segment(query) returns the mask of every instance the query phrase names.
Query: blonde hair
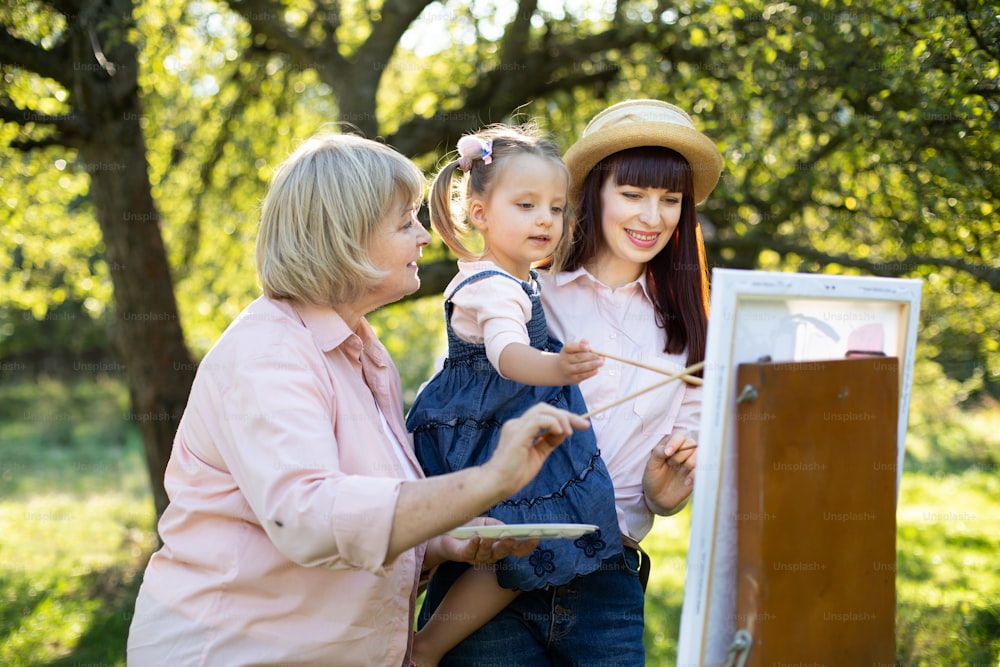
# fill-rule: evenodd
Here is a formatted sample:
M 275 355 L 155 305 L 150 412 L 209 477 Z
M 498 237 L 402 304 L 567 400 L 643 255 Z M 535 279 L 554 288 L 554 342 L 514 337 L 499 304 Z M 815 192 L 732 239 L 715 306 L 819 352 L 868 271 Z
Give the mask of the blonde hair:
M 480 156 L 472 160 L 471 167 L 456 185 L 452 178 L 459 165 L 458 159 L 449 162 L 437 173 L 431 186 L 428 205 L 432 227 L 457 257 L 464 260 L 475 260 L 481 257 L 466 246 L 465 241 L 473 234 L 474 228 L 468 221 L 468 209 L 470 200 L 474 197 L 485 198 L 498 180 L 506 165 L 508 157 L 524 154 L 534 155 L 553 160 L 566 172 L 568 184 L 569 172 L 561 158 L 558 148 L 531 123 L 519 126 L 493 125 L 471 135 L 483 142 L 492 141 L 492 163 L 486 164 Z M 554 254 L 561 254 L 563 246 L 568 245 L 570 239 L 569 208 L 568 202 L 563 213 L 563 233 Z
M 306 140 L 277 168 L 262 207 L 255 253 L 258 274 L 264 293 L 270 298 L 298 300 L 321 305 L 336 305 L 354 302 L 384 276 L 370 261 L 368 251 L 374 230 L 381 224 L 391 207 L 400 202 L 418 204 L 422 197 L 425 182 L 422 173 L 412 162 L 388 146 L 358 136 L 346 134 L 321 134 Z

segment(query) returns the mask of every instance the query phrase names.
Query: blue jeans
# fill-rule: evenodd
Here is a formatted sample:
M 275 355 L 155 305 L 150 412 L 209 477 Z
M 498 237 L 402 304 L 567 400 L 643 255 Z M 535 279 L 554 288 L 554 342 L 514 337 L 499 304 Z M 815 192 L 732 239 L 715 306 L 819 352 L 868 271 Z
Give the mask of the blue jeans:
M 636 551 L 626 548 L 624 554 L 605 560 L 600 570 L 576 578 L 568 584 L 523 592 L 506 609 L 452 650 L 440 663 L 441 667 L 598 667 L 632 667 L 645 665 L 645 652 L 643 644 L 644 598 L 638 574 L 639 557 Z M 418 622 L 422 626 L 451 584 L 466 567 L 455 563 L 445 563 L 431 580 Z

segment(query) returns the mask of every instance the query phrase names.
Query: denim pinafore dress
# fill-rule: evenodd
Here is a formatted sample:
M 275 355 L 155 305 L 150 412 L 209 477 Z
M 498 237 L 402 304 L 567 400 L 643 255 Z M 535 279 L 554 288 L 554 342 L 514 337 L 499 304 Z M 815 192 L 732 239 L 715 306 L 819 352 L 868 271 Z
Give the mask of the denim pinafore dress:
M 575 577 L 598 570 L 603 560 L 623 552 L 615 506 L 613 484 L 598 449 L 593 429 L 575 432 L 551 453 L 536 478 L 519 492 L 490 509 L 487 514 L 506 523 L 582 523 L 598 525 L 599 530 L 574 539 L 545 539 L 526 557 L 507 557 L 495 566 L 500 585 L 508 589 L 531 590 L 568 583 Z M 483 464 L 494 454 L 502 423 L 517 416 L 541 401 L 580 414 L 586 413 L 586 404 L 577 386 L 535 386 L 521 384 L 502 377 L 487 358 L 484 345 L 466 342 L 454 334 L 451 324 L 453 305 L 450 298 L 444 303 L 449 350 L 442 370 L 431 379 L 417 397 L 407 417 L 407 429 L 413 433 L 416 456 L 428 477 Z M 530 284 L 501 271 L 484 271 L 468 277 L 457 286 L 451 296 L 470 283 L 484 279 L 510 279 L 519 283 L 532 302 L 532 316 L 527 326 L 532 348 L 557 353 L 563 345 L 549 335 L 539 292 Z

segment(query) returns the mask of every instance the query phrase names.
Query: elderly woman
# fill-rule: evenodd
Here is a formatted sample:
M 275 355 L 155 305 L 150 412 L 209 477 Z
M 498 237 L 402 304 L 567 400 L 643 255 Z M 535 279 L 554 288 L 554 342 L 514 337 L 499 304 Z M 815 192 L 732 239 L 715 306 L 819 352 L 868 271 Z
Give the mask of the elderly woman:
M 548 406 L 537 406 L 505 424 L 498 452 L 485 465 L 429 479 L 422 478 L 403 420 L 400 380 L 391 360 L 363 316 L 418 288 L 417 261 L 430 237 L 413 215 L 422 195 L 423 176 L 412 163 L 388 147 L 353 135 L 330 135 L 309 139 L 278 169 L 262 209 L 255 259 L 264 294 L 247 307 L 203 359 L 178 429 L 164 482 L 171 501 L 158 526 L 164 546 L 149 559 L 128 639 L 129 664 L 141 667 L 160 665 L 405 665 L 408 661 L 415 596 L 420 578 L 446 559 L 488 563 L 510 554 L 527 555 L 538 542 L 455 540 L 441 534 L 468 521 L 531 481 L 550 452 L 574 429 L 587 427 L 581 418 Z

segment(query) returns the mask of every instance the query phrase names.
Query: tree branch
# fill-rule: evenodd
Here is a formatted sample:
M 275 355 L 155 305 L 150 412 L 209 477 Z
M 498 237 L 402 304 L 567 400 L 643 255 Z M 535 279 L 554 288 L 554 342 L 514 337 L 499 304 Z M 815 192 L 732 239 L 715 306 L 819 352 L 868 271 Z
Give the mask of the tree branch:
M 1000 45 L 995 41 L 991 41 L 983 37 L 972 21 L 971 13 L 967 0 L 958 0 L 952 3 L 964 19 L 967 29 L 979 48 L 990 57 L 995 60 L 1000 60 Z
M 79 0 L 46 0 L 46 4 L 49 5 L 66 18 L 68 22 L 80 14 L 81 8 Z
M 72 87 L 72 57 L 68 48 L 65 43 L 61 42 L 55 48 L 47 50 L 42 48 L 37 45 L 10 34 L 5 25 L 0 25 L 0 61 L 35 73 L 41 76 L 55 80 L 67 88 Z
M 540 80 L 521 87 L 516 94 L 501 94 L 499 90 L 491 97 L 485 97 L 473 102 L 471 101 L 455 111 L 440 110 L 431 116 L 414 116 L 402 124 L 386 141 L 403 154 L 413 157 L 433 152 L 439 149 L 443 137 L 448 141 L 481 126 L 498 120 L 496 113 L 510 113 L 519 105 L 543 93 L 548 94 L 601 84 L 607 84 L 618 76 L 619 71 L 616 66 L 596 72 L 563 77 L 554 81 Z
M 64 133 L 84 135 L 86 126 L 83 116 L 75 111 L 62 115 L 53 115 L 41 113 L 31 109 L 26 109 L 15 106 L 0 103 L 0 120 L 16 123 L 23 126 L 31 123 L 52 126 Z
M 520 0 L 517 13 L 505 31 L 500 58 L 500 63 L 512 63 L 520 61 L 525 55 L 530 40 L 531 24 L 531 19 L 537 8 L 537 0 Z
M 76 146 L 80 140 L 88 135 L 88 128 L 82 116 L 75 112 L 59 116 L 44 114 L 28 109 L 24 109 L 12 105 L 0 104 L 0 120 L 17 124 L 23 127 L 32 124 L 38 124 L 55 128 L 55 132 L 43 137 L 25 138 L 12 140 L 10 146 L 18 150 L 27 151 L 54 145 L 70 147 Z
M 562 44 L 545 41 L 530 48 L 523 47 L 519 61 L 501 62 L 501 66 L 486 70 L 473 83 L 457 93 L 453 99 L 462 100 L 461 113 L 441 112 L 430 117 L 415 117 L 404 122 L 387 141 L 406 155 L 417 156 L 437 150 L 442 137 L 454 137 L 487 121 L 498 113 L 508 113 L 534 97 L 583 86 L 612 82 L 620 72 L 616 65 L 595 68 L 594 72 L 581 71 L 580 63 L 589 61 L 596 55 L 604 56 L 609 50 L 628 48 L 637 43 L 648 43 L 658 38 L 643 25 L 614 26 L 598 34 L 572 39 Z M 515 24 L 522 19 L 531 22 L 530 15 L 516 18 L 507 28 L 502 53 L 514 53 L 505 46 Z M 563 75 L 555 76 L 561 70 L 567 70 Z M 516 36 L 515 42 L 524 36 Z
M 70 147 L 76 147 L 75 139 L 57 133 L 46 137 L 23 139 L 15 139 L 10 142 L 10 147 L 22 151 L 26 152 L 51 146 Z
M 273 0 L 229 0 L 228 5 L 243 17 L 250 25 L 253 32 L 266 38 L 272 49 L 287 55 L 301 67 L 321 70 L 325 67 L 342 68 L 347 64 L 339 52 L 339 44 L 335 33 L 327 34 L 326 39 L 321 45 L 310 44 L 305 36 L 289 29 L 282 17 L 284 9 L 281 3 Z
M 221 112 L 222 122 L 214 123 L 210 112 L 203 124 L 217 127 L 217 132 L 199 169 L 198 182 L 205 185 L 194 193 L 194 199 L 188 216 L 183 228 L 183 250 L 180 271 L 187 272 L 198 249 L 201 236 L 202 206 L 205 197 L 209 191 L 215 169 L 224 157 L 226 146 L 232 135 L 232 129 L 235 124 L 232 119 L 242 116 L 250 100 L 259 95 L 259 85 L 264 76 L 264 68 L 255 68 L 254 73 L 249 81 L 244 81 L 239 66 L 233 68 L 232 76 L 219 88 L 235 88 L 236 93 L 232 100 Z
M 335 36 L 338 29 L 341 23 L 341 17 L 339 0 L 333 0 L 332 5 L 327 5 L 320 0 L 318 0 L 318 4 L 322 5 L 324 10 L 322 13 L 321 22 L 324 27 L 326 34 Z
M 387 63 L 403 34 L 431 2 L 431 0 L 386 0 L 382 7 L 380 20 L 373 23 L 370 35 L 361 46 L 353 59 L 355 66 L 365 67 Z M 374 71 L 381 72 L 384 68 L 379 69 L 373 67 Z

